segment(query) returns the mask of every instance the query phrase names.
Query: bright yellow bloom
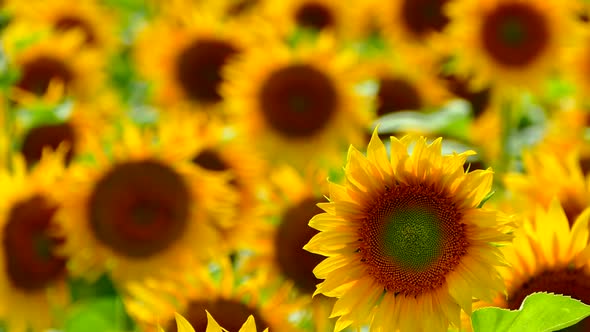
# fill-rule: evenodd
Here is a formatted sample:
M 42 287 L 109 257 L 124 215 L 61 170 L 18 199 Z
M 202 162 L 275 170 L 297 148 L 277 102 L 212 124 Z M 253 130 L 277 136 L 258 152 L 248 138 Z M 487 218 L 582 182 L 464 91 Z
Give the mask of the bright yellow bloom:
M 470 315 L 473 298 L 488 299 L 505 287 L 496 267 L 505 264 L 500 251 L 495 245 L 510 242 L 511 218 L 501 216 L 496 210 L 478 207 L 490 191 L 493 173 L 490 169 L 465 173 L 463 166 L 471 151 L 441 156 L 441 138 L 427 145 L 426 139 L 407 136 L 401 139 L 391 138 L 390 159 L 384 145 L 375 132 L 369 144 L 366 157 L 351 145 L 345 170 L 346 180 L 344 185 L 330 183 L 330 202 L 317 205 L 327 213 L 318 214 L 310 220 L 309 225 L 320 231 L 303 249 L 328 257 L 314 269 L 315 276 L 325 281 L 318 285 L 315 293 L 338 298 L 331 315 L 340 317 L 336 325 L 337 332 L 349 325 L 358 326 L 369 324 L 372 331 L 446 331 L 450 323 L 459 327 L 461 309 Z

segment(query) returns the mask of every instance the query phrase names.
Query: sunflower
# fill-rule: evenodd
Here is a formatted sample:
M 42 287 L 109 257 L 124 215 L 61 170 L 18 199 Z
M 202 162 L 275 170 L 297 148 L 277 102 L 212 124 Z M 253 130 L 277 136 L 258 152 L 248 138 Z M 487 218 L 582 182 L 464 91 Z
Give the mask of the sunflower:
M 89 49 L 81 48 L 83 41 L 80 35 L 76 33 L 68 33 L 60 34 L 43 30 L 31 31 L 30 27 L 24 23 L 10 25 L 3 33 L 3 45 L 8 58 L 19 73 L 19 77 L 11 89 L 10 98 L 15 101 L 26 100 L 33 100 L 52 96 L 51 102 L 61 98 L 64 94 L 71 95 L 83 99 L 94 97 L 104 82 L 103 61 L 99 52 Z
M 253 316 L 251 315 L 250 315 L 244 324 L 240 329 L 238 332 L 255 332 L 257 331 L 256 327 L 256 323 Z M 207 317 L 208 321 L 207 330 L 206 332 L 223 332 L 224 330 L 207 311 Z M 268 332 L 268 328 L 263 331 L 264 332 Z M 177 317 L 177 323 L 178 321 L 178 315 Z M 189 331 L 186 332 L 190 332 L 190 329 Z
M 286 287 L 269 291 L 265 286 L 268 280 L 263 274 L 245 276 L 231 266 L 229 259 L 222 257 L 215 263 L 195 269 L 190 274 L 183 277 L 176 282 L 151 280 L 143 285 L 131 284 L 129 290 L 134 296 L 127 306 L 131 315 L 136 318 L 142 328 L 147 332 L 154 331 L 159 326 L 163 326 L 165 331 L 176 332 L 175 315 L 176 311 L 185 318 L 196 331 L 205 331 L 208 323 L 206 312 L 210 313 L 220 324 L 229 331 L 238 331 L 249 316 L 253 316 L 259 331 L 267 327 L 271 331 L 298 331 L 294 325 L 289 321 L 289 315 L 296 314 L 296 310 L 302 306 L 301 301 L 294 301 L 289 298 L 290 288 Z
M 470 315 L 473 298 L 490 299 L 493 293 L 503 289 L 503 282 L 497 270 L 505 261 L 496 245 L 509 242 L 512 220 L 491 209 L 478 208 L 490 190 L 493 176 L 491 169 L 465 173 L 463 165 L 472 151 L 441 156 L 441 138 L 428 145 L 425 139 L 406 136 L 400 140 L 391 136 L 391 159 L 375 131 L 368 146 L 367 157 L 351 146 L 345 171 L 347 182 L 343 185 L 330 183 L 330 202 L 318 204 L 326 213 L 318 214 L 310 220 L 309 225 L 320 231 L 303 249 L 328 257 L 313 270 L 317 278 L 326 279 L 318 285 L 315 293 L 338 298 L 331 315 L 339 317 L 334 331 L 340 331 L 349 325 L 358 326 L 367 323 L 372 331 L 446 331 L 450 322 L 459 328 L 461 308 Z M 409 146 L 413 146 L 413 152 L 408 154 Z
M 59 249 L 71 257 L 69 268 L 74 275 L 93 279 L 106 272 L 119 289 L 124 289 L 128 282 L 141 281 L 148 277 L 156 278 L 168 269 L 180 272 L 191 269 L 201 259 L 207 259 L 214 255 L 218 243 L 217 224 L 225 224 L 232 219 L 235 200 L 234 192 L 229 189 L 224 177 L 218 176 L 194 166 L 181 147 L 174 145 L 172 140 L 164 135 L 172 130 L 164 128 L 170 124 L 162 122 L 155 135 L 153 131 L 141 130 L 134 126 L 123 122 L 120 135 L 113 133 L 103 143 L 107 152 L 95 151 L 92 162 L 73 164 L 67 185 L 60 195 L 64 206 L 57 219 L 67 234 L 76 234 L 76 237 L 68 238 Z
M 345 3 L 341 1 L 333 0 L 289 0 L 280 2 L 272 1 L 268 1 L 264 3 L 266 8 L 263 9 L 268 18 L 273 23 L 278 25 L 275 29 L 280 30 L 283 35 L 287 35 L 297 29 L 304 29 L 317 32 L 320 31 L 328 31 L 336 33 L 342 33 L 342 30 L 346 28 Z
M 157 103 L 167 106 L 177 105 L 181 103 L 187 103 L 210 109 L 217 109 L 223 100 L 219 90 L 220 85 L 224 80 L 222 70 L 229 61 L 235 58 L 247 49 L 248 42 L 245 34 L 236 32 L 245 28 L 223 20 L 219 17 L 206 11 L 191 11 L 190 6 L 187 14 L 179 17 L 164 16 L 153 22 L 140 32 L 134 48 L 134 55 L 139 72 L 147 79 L 154 83 L 155 97 Z
M 415 50 L 406 49 L 402 52 L 387 52 L 374 59 L 366 65 L 367 70 L 378 85 L 375 98 L 376 116 L 380 117 L 390 113 L 402 111 L 419 110 L 429 107 L 440 106 L 448 94 L 440 81 L 436 76 L 434 64 L 428 56 Z M 421 67 L 420 71 L 413 70 Z
M 467 0 L 449 2 L 448 11 L 452 22 L 448 30 L 458 58 L 458 69 L 460 73 L 473 75 L 473 85 L 478 89 L 491 85 L 508 88 L 519 87 L 533 88 L 555 68 L 556 60 L 561 58 L 563 47 L 569 39 L 572 25 L 569 2 L 525 0 L 487 0 L 479 3 Z
M 368 112 L 365 99 L 354 92 L 354 86 L 361 76 L 352 68 L 354 60 L 347 51 L 338 52 L 334 40 L 326 35 L 322 35 L 312 44 L 301 44 L 293 50 L 280 42 L 269 43 L 264 49 L 253 50 L 244 57 L 227 68 L 228 83 L 222 86 L 222 92 L 227 100 L 231 115 L 243 129 L 247 137 L 251 138 L 255 147 L 265 152 L 265 156 L 277 163 L 289 163 L 298 168 L 305 168 L 312 159 L 317 164 L 333 162 L 334 157 L 339 158 L 345 142 L 362 142 L 364 130 L 368 125 Z
M 55 325 L 55 313 L 62 313 L 69 300 L 67 284 L 66 257 L 56 254 L 55 249 L 65 239 L 57 234 L 55 216 L 60 206 L 55 196 L 64 175 L 63 158 L 64 153 L 63 149 L 53 153 L 46 152 L 37 166 L 29 172 L 23 158 L 19 154 L 12 159 L 12 172 L 10 173 L 3 167 L 0 171 L 0 192 L 2 199 L 0 206 L 0 235 L 2 239 L 2 247 L 0 251 L 0 263 L 3 267 L 0 276 L 0 290 L 3 300 L 0 306 L 0 319 L 5 322 L 7 330 L 20 332 L 45 330 Z
M 65 0 L 52 0 L 50 1 L 38 0 L 24 2 L 20 1 L 11 1 L 7 6 L 7 10 L 12 13 L 14 22 L 22 22 L 25 24 L 52 29 L 58 32 L 71 31 L 76 31 L 81 34 L 84 46 L 107 50 L 112 50 L 117 43 L 115 28 L 117 24 L 113 11 L 108 10 L 97 1 L 93 0 L 85 0 L 73 2 Z
M 513 268 L 501 270 L 503 277 L 506 282 L 507 293 L 498 294 L 493 302 L 483 303 L 476 303 L 477 308 L 492 305 L 513 310 L 518 309 L 526 296 L 536 292 L 547 292 L 569 296 L 590 305 L 589 283 L 590 277 L 590 262 L 588 258 L 589 246 L 589 222 L 590 209 L 586 209 L 575 221 L 572 228 L 558 200 L 554 198 L 546 208 L 538 206 L 534 210 L 532 222 L 526 221 L 523 227 L 518 230 L 514 239 L 513 246 L 503 248 L 504 255 Z M 573 329 L 577 331 L 587 331 L 590 327 L 590 321 L 586 319 L 576 325 Z M 533 223 L 538 227 L 530 227 Z
M 567 50 L 564 64 L 565 72 L 568 77 L 575 85 L 577 97 L 583 106 L 586 102 L 585 98 L 590 91 L 590 81 L 585 73 L 590 73 L 590 30 L 587 26 L 585 29 L 581 29 L 579 34 L 580 36 L 580 40 Z
M 411 45 L 415 47 L 427 47 L 442 51 L 445 50 L 443 34 L 450 20 L 446 12 L 446 5 L 451 1 L 445 0 L 400 0 L 398 1 L 388 1 L 383 4 L 379 12 L 378 20 L 385 37 L 395 46 L 407 45 Z
M 590 203 L 590 178 L 584 175 L 579 150 L 564 154 L 547 145 L 543 145 L 535 149 L 523 152 L 523 163 L 524 173 L 509 173 L 504 176 L 505 187 L 514 194 L 514 200 L 517 201 L 516 205 L 525 207 L 525 211 L 531 211 L 536 204 L 547 208 L 554 196 L 558 198 L 571 226 L 577 217 Z

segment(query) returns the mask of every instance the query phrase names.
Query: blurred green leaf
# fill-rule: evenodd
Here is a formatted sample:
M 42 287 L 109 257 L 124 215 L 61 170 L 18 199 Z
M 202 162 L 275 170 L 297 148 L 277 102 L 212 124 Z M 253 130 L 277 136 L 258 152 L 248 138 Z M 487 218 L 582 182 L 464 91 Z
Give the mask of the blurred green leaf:
M 117 297 L 104 297 L 102 298 L 97 298 L 91 301 L 84 301 L 77 305 L 71 307 L 70 311 L 66 318 L 64 326 L 64 332 L 118 332 L 129 331 L 133 329 L 133 325 L 126 312 L 122 301 Z
M 105 275 L 103 275 L 94 282 L 89 282 L 84 279 L 70 279 L 69 281 L 70 295 L 74 301 L 93 298 L 105 297 L 109 297 L 116 296 L 117 292 L 111 280 Z
M 469 138 L 467 128 L 471 120 L 470 117 L 470 104 L 462 100 L 453 100 L 440 109 L 434 112 L 427 113 L 415 111 L 405 111 L 388 114 L 378 119 L 375 124 L 379 124 L 379 134 L 396 133 L 407 131 L 419 130 L 423 132 L 454 137 L 464 139 Z
M 525 298 L 521 307 L 519 310 L 510 310 L 494 307 L 488 307 L 476 310 L 472 316 L 472 324 L 474 332 L 517 332 L 532 331 L 536 332 L 545 331 L 554 331 L 571 326 L 590 315 L 590 306 L 579 301 L 566 296 L 543 293 L 534 293 Z

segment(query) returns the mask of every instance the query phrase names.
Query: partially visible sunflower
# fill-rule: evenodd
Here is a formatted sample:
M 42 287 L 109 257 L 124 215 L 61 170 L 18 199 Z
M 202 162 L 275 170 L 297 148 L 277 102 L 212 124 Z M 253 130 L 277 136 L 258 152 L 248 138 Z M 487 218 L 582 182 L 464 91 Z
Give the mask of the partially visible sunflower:
M 473 75 L 472 83 L 477 90 L 491 85 L 506 90 L 517 88 L 536 88 L 556 67 L 557 61 L 563 54 L 563 47 L 569 40 L 572 26 L 571 3 L 567 1 L 503 0 L 490 0 L 475 2 L 467 0 L 449 2 L 448 11 L 451 21 L 449 28 L 449 35 L 458 58 L 458 71 L 465 76 Z
M 176 17 L 164 16 L 151 23 L 139 33 L 134 48 L 134 56 L 138 70 L 143 76 L 154 84 L 155 99 L 158 104 L 168 107 L 184 103 L 217 110 L 224 100 L 218 89 L 225 79 L 222 73 L 224 67 L 232 60 L 246 51 L 248 43 L 245 34 L 236 32 L 245 27 L 226 22 L 220 17 L 208 11 L 197 11 L 190 7 L 183 14 Z
M 269 291 L 266 285 L 268 280 L 261 274 L 246 277 L 235 270 L 227 258 L 220 257 L 219 263 L 194 269 L 190 275 L 180 276 L 179 282 L 161 281 L 151 281 L 142 285 L 132 284 L 129 289 L 134 299 L 127 303 L 130 314 L 138 320 L 141 327 L 147 332 L 156 330 L 158 326 L 163 326 L 166 332 L 176 332 L 175 313 L 180 313 L 196 331 L 205 331 L 208 324 L 207 313 L 208 311 L 221 325 L 229 331 L 238 331 L 249 316 L 253 316 L 259 330 L 267 328 L 271 331 L 299 331 L 289 320 L 291 314 L 296 314 L 296 310 L 302 307 L 301 301 L 294 301 L 289 297 L 290 291 L 289 287 Z M 171 279 L 179 279 L 177 275 Z
M 434 64 L 429 57 L 411 48 L 401 50 L 386 52 L 370 61 L 365 67 L 370 77 L 376 81 L 378 87 L 375 98 L 376 116 L 380 117 L 387 114 L 402 111 L 418 111 L 428 107 L 440 106 L 448 95 L 441 82 L 437 77 Z M 417 72 L 415 68 L 422 68 Z
M 513 242 L 513 246 L 502 248 L 507 261 L 511 264 L 512 268 L 502 269 L 502 276 L 506 282 L 507 292 L 498 294 L 493 302 L 481 303 L 476 303 L 475 307 L 483 307 L 491 305 L 512 310 L 519 309 L 526 296 L 536 292 L 546 292 L 565 295 L 581 301 L 586 304 L 590 304 L 590 270 L 589 224 L 590 209 L 585 209 L 570 227 L 571 223 L 567 218 L 558 200 L 554 199 L 547 207 L 536 206 L 532 216 L 533 222 L 526 221 L 523 227 L 517 231 Z M 590 327 L 590 320 L 586 319 L 566 330 L 571 331 L 588 331 Z M 532 223 L 538 226 L 535 228 L 531 227 Z
M 71 166 L 68 181 L 60 195 L 63 208 L 58 215 L 58 221 L 66 234 L 77 234 L 66 240 L 60 248 L 60 253 L 64 253 L 71 257 L 68 267 L 74 275 L 92 279 L 106 272 L 113 280 L 117 288 L 124 289 L 128 282 L 140 282 L 149 277 L 157 278 L 168 270 L 173 270 L 179 273 L 190 269 L 201 260 L 214 256 L 219 239 L 216 227 L 231 221 L 235 204 L 235 193 L 229 189 L 224 177 L 215 175 L 193 165 L 181 146 L 174 145 L 173 141 L 165 137 L 167 123 L 162 122 L 155 136 L 152 131 L 142 130 L 123 121 L 120 135 L 113 135 L 110 140 L 101 142 L 108 153 L 97 151 L 93 154 L 94 162 L 78 163 Z
M 565 73 L 572 82 L 575 83 L 576 95 L 580 104 L 585 106 L 587 102 L 586 98 L 590 90 L 590 80 L 587 75 L 590 74 L 590 28 L 587 27 L 580 30 L 580 40 L 567 50 L 563 68 Z
M 26 24 L 22 23 L 11 25 L 3 32 L 3 46 L 11 65 L 15 66 L 20 75 L 12 88 L 10 94 L 10 98 L 15 101 L 44 98 L 48 95 L 53 96 L 51 101 L 56 101 L 65 94 L 74 96 L 81 99 L 88 99 L 95 96 L 101 88 L 104 81 L 103 62 L 100 52 L 82 47 L 83 41 L 81 35 L 74 33 L 59 33 L 40 30 L 32 32 Z
M 113 11 L 102 5 L 98 1 L 92 0 L 83 0 L 74 2 L 66 0 L 52 0 L 50 1 L 38 0 L 24 2 L 20 1 L 12 1 L 8 3 L 7 10 L 12 13 L 14 22 L 20 22 L 29 26 L 35 26 L 52 29 L 59 33 L 64 31 L 68 32 L 76 30 L 81 34 L 84 46 L 106 50 L 111 50 L 117 45 L 116 34 L 117 23 Z
M 0 168 L 0 195 L 2 199 L 0 203 L 0 238 L 2 245 L 0 249 L 0 295 L 3 299 L 0 304 L 0 318 L 6 325 L 8 331 L 24 332 L 29 331 L 43 331 L 57 324 L 56 318 L 62 313 L 69 300 L 66 265 L 66 257 L 57 254 L 56 249 L 65 239 L 56 232 L 57 225 L 55 218 L 60 205 L 54 194 L 61 189 L 60 184 L 64 177 L 63 149 L 54 153 L 46 152 L 40 162 L 32 171 L 28 171 L 24 159 L 19 155 L 14 156 L 11 165 L 13 170 L 9 173 L 5 167 Z
M 586 207 L 590 206 L 590 176 L 585 176 L 582 168 L 579 151 L 572 151 L 566 155 L 550 146 L 545 145 L 535 149 L 523 152 L 523 163 L 524 173 L 509 173 L 505 175 L 504 180 L 507 189 L 513 193 L 515 204 L 526 211 L 533 211 L 534 206 L 538 205 L 548 208 L 553 197 L 557 197 L 564 209 L 571 226 L 578 216 Z
M 178 332 L 195 332 L 194 328 L 190 324 L 183 316 L 177 313 L 176 312 L 175 317 Z M 207 328 L 205 332 L 226 332 L 227 330 L 221 327 L 208 311 L 207 314 Z M 256 325 L 254 318 L 251 314 L 246 321 L 242 326 L 238 332 L 257 332 Z M 264 332 L 268 332 L 268 328 L 263 331 Z
M 428 145 L 425 139 L 406 136 L 401 139 L 391 137 L 391 158 L 375 131 L 368 146 L 367 157 L 351 146 L 345 170 L 346 180 L 344 185 L 330 183 L 330 202 L 318 204 L 326 213 L 317 214 L 308 224 L 319 231 L 303 249 L 328 257 L 313 270 L 317 278 L 326 279 L 318 285 L 315 293 L 338 298 L 331 315 L 339 317 L 334 331 L 339 331 L 350 325 L 357 326 L 367 323 L 372 331 L 446 331 L 450 324 L 460 327 L 460 311 L 471 314 L 472 298 L 491 299 L 494 293 L 503 290 L 504 284 L 496 268 L 506 264 L 497 245 L 511 241 L 512 219 L 495 210 L 479 207 L 491 188 L 492 169 L 464 172 L 463 165 L 472 151 L 441 156 L 441 138 Z
M 384 36 L 395 46 L 399 46 L 410 45 L 416 47 L 426 47 L 436 51 L 442 51 L 446 48 L 443 34 L 450 20 L 447 14 L 446 9 L 447 4 L 451 2 L 447 0 L 399 0 L 383 2 L 382 8 L 379 11 L 379 23 L 384 32 Z
M 360 78 L 358 71 L 354 69 L 355 61 L 350 52 L 338 50 L 335 40 L 322 34 L 314 43 L 304 43 L 293 49 L 279 41 L 270 43 L 264 48 L 254 50 L 227 68 L 228 83 L 222 86 L 222 93 L 227 100 L 231 115 L 237 118 L 237 123 L 244 128 L 245 135 L 251 139 L 254 146 L 265 154 L 274 163 L 288 163 L 300 169 L 307 167 L 311 160 L 316 165 L 332 162 L 339 159 L 343 147 L 350 142 L 362 142 L 365 129 L 368 125 L 369 116 L 365 98 L 356 93 L 354 89 Z
M 322 31 L 329 31 L 335 33 L 342 33 L 347 28 L 345 12 L 346 1 L 330 0 L 290 0 L 281 2 L 273 1 L 269 1 L 265 2 L 264 15 L 276 25 L 276 29 L 279 29 L 284 36 L 294 32 L 297 29 L 305 29 L 317 32 Z

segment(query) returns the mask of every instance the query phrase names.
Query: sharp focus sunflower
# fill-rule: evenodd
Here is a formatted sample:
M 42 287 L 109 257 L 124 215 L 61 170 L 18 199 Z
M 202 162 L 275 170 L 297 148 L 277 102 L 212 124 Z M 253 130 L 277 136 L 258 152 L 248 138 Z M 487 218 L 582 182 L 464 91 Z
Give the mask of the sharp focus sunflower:
M 507 189 L 515 194 L 514 201 L 526 211 L 533 211 L 534 206 L 539 205 L 547 208 L 554 196 L 558 198 L 571 226 L 583 210 L 590 205 L 590 177 L 585 177 L 582 160 L 578 151 L 572 151 L 564 156 L 562 152 L 546 145 L 531 151 L 524 151 L 523 156 L 523 165 L 525 173 L 510 173 L 505 175 L 504 181 Z
M 480 1 L 460 0 L 449 4 L 448 11 L 452 21 L 449 32 L 458 57 L 459 71 L 468 74 L 473 74 L 473 84 L 477 89 L 491 85 L 502 87 L 524 87 L 533 88 L 547 76 L 555 66 L 562 53 L 564 42 L 567 42 L 571 33 L 572 19 L 568 2 L 525 0 L 492 0 Z
M 66 258 L 55 253 L 57 246 L 65 240 L 56 233 L 55 215 L 60 206 L 55 197 L 64 173 L 63 160 L 64 150 L 53 153 L 45 153 L 41 161 L 32 171 L 28 172 L 23 158 L 15 157 L 11 174 L 5 169 L 0 170 L 0 194 L 2 198 L 0 205 L 0 234 L 2 245 L 0 249 L 0 263 L 2 267 L 0 275 L 0 294 L 2 298 L 0 306 L 0 318 L 6 325 L 7 331 L 23 332 L 28 331 L 43 331 L 55 325 L 55 313 L 62 313 L 68 301 Z
M 512 247 L 502 248 L 506 258 L 513 268 L 502 269 L 502 274 L 506 282 L 507 292 L 498 294 L 492 303 L 476 303 L 477 307 L 492 305 L 513 310 L 518 309 L 526 296 L 536 292 L 547 292 L 569 296 L 590 305 L 590 266 L 589 224 L 590 209 L 586 209 L 575 221 L 571 229 L 567 218 L 557 199 L 553 199 L 547 208 L 537 206 L 533 214 L 534 222 L 525 221 L 524 226 L 517 231 Z M 590 327 L 590 319 L 585 319 L 567 331 L 588 331 Z M 531 224 L 538 225 L 534 230 Z
M 349 325 L 357 326 L 368 323 L 372 331 L 446 331 L 450 323 L 460 327 L 460 309 L 471 314 L 472 298 L 489 299 L 504 286 L 496 267 L 505 264 L 497 244 L 510 242 L 511 236 L 506 234 L 512 226 L 511 218 L 501 216 L 497 211 L 478 207 L 489 192 L 493 177 L 491 169 L 465 173 L 463 165 L 472 151 L 441 156 L 441 138 L 428 145 L 424 138 L 405 137 L 400 139 L 391 136 L 391 156 L 389 160 L 385 147 L 375 132 L 368 146 L 367 157 L 351 146 L 345 171 L 346 181 L 345 185 L 330 184 L 330 202 L 318 205 L 327 213 L 317 214 L 308 224 L 320 231 L 303 249 L 328 257 L 314 269 L 315 276 L 325 281 L 318 285 L 315 293 L 338 298 L 332 312 L 332 316 L 340 316 L 336 326 L 337 332 Z M 408 153 L 409 146 L 413 146 L 413 153 Z
M 160 128 L 157 136 L 147 131 L 141 131 L 131 125 L 124 125 L 120 136 L 109 141 L 107 146 L 111 154 L 95 151 L 93 163 L 81 163 L 72 165 L 68 183 L 60 197 L 64 207 L 58 218 L 66 234 L 77 234 L 67 239 L 59 251 L 68 254 L 71 258 L 69 265 L 72 274 L 92 279 L 103 273 L 108 273 L 119 289 L 124 289 L 127 282 L 140 281 L 148 277 L 156 278 L 168 269 L 179 272 L 190 269 L 201 259 L 211 258 L 218 243 L 216 225 L 226 223 L 233 217 L 234 193 L 227 186 L 226 179 L 195 167 L 185 155 L 183 148 L 174 145 L 163 133 L 171 131 Z
M 223 100 L 219 88 L 224 79 L 222 71 L 226 64 L 246 50 L 248 43 L 243 33 L 239 33 L 244 27 L 224 21 L 219 17 L 206 11 L 196 12 L 186 9 L 190 14 L 172 18 L 167 16 L 161 18 L 140 32 L 134 50 L 137 66 L 141 74 L 154 83 L 155 97 L 158 103 L 168 106 L 187 103 L 210 109 L 220 105 Z
M 214 264 L 193 269 L 192 273 L 181 277 L 171 276 L 179 282 L 150 281 L 142 285 L 132 284 L 129 289 L 135 299 L 126 304 L 131 314 L 136 317 L 145 331 L 156 331 L 158 326 L 163 326 L 167 332 L 176 332 L 175 312 L 179 312 L 192 326 L 197 331 L 205 331 L 208 323 L 206 310 L 225 328 L 229 331 L 238 331 L 249 316 L 254 316 L 258 330 L 267 328 L 271 331 L 279 331 L 292 332 L 299 331 L 289 320 L 289 315 L 296 314 L 296 310 L 302 306 L 301 301 L 293 301 L 289 295 L 291 290 L 288 286 L 269 292 L 267 285 L 269 280 L 262 274 L 247 277 L 234 270 L 229 259 L 221 258 L 220 264 Z
M 115 28 L 117 24 L 112 11 L 108 11 L 105 7 L 101 6 L 98 1 L 92 0 L 83 0 L 74 2 L 66 0 L 34 0 L 25 2 L 19 1 L 13 1 L 9 3 L 7 10 L 13 14 L 16 22 L 20 21 L 24 22 L 28 25 L 35 25 L 52 29 L 57 32 L 72 31 L 76 30 L 82 37 L 85 46 L 106 50 L 112 50 L 117 43 Z
M 318 163 L 332 162 L 340 157 L 343 146 L 349 142 L 362 142 L 369 118 L 364 99 L 354 93 L 354 84 L 358 83 L 357 72 L 353 69 L 354 61 L 348 52 L 338 53 L 334 40 L 323 34 L 313 45 L 305 44 L 293 49 L 279 42 L 271 43 L 266 47 L 252 51 L 245 57 L 229 66 L 227 71 L 228 83 L 222 87 L 222 92 L 227 99 L 231 114 L 237 117 L 247 136 L 251 138 L 255 147 L 265 152 L 266 156 L 274 162 L 287 162 L 298 168 L 305 168 L 311 160 Z
M 43 98 L 54 91 L 63 91 L 68 94 L 82 99 L 95 96 L 104 82 L 103 62 L 99 53 L 93 50 L 80 48 L 83 41 L 79 34 L 73 33 L 58 34 L 39 30 L 31 32 L 30 28 L 25 24 L 16 24 L 10 26 L 3 34 L 3 43 L 8 57 L 19 72 L 19 77 L 12 88 L 10 97 L 14 100 L 31 100 L 37 98 Z M 52 93 L 61 96 L 62 93 Z

